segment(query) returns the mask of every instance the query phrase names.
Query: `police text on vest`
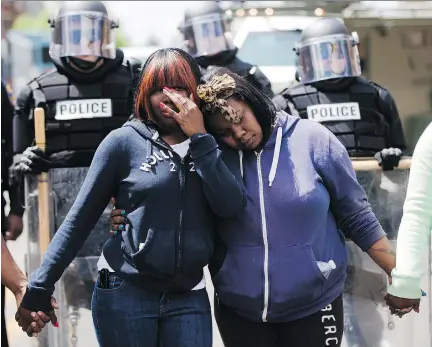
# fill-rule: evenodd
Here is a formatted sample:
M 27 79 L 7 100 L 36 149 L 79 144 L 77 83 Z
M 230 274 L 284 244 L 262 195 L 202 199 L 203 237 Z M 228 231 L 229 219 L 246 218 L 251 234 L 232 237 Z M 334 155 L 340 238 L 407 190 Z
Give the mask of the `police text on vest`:
M 340 121 L 357 120 L 361 119 L 359 104 L 355 102 L 351 102 L 347 103 L 327 104 L 314 105 L 308 106 L 307 109 L 308 119 L 318 122 Z
M 55 120 L 70 120 L 90 118 L 97 118 L 112 117 L 112 103 L 111 99 L 82 99 L 80 100 L 72 100 L 60 101 L 56 103 L 56 109 Z

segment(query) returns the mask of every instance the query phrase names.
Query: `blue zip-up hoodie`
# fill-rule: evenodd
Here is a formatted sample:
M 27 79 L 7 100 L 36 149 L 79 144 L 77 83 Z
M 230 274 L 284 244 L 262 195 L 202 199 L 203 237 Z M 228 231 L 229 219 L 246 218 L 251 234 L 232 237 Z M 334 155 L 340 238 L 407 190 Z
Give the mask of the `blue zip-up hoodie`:
M 119 276 L 142 287 L 160 291 L 188 291 L 202 280 L 204 267 L 214 252 L 214 212 L 221 217 L 235 216 L 245 205 L 246 199 L 241 187 L 222 160 L 221 153 L 214 138 L 208 134 L 192 135 L 189 154 L 183 160 L 161 139 L 156 131 L 137 120 L 126 123 L 122 128 L 112 131 L 102 142 L 96 152 L 86 178 L 72 207 L 50 244 L 39 269 L 33 273 L 22 306 L 28 309 L 50 311 L 50 297 L 54 290 L 54 286 L 67 266 L 72 262 L 112 197 L 116 199 L 116 206 L 126 211 L 130 223 L 121 234 L 109 239 L 104 246 L 103 251 L 106 260 Z
M 365 251 L 385 235 L 367 200 L 366 194 L 358 182 L 346 150 L 333 134 L 320 124 L 279 113 L 273 133 L 261 152 L 238 153 L 233 151 L 224 153 L 230 158 L 227 162 L 238 160 L 248 198 L 246 208 L 235 218 L 219 220 L 218 232 L 227 249 L 225 259 L 219 271 L 212 274 L 216 293 L 221 302 L 238 313 L 254 321 L 283 322 L 299 319 L 318 312 L 342 294 L 346 275 L 347 258 L 344 237 L 351 239 Z M 325 262 L 330 273 L 327 279 L 316 262 Z

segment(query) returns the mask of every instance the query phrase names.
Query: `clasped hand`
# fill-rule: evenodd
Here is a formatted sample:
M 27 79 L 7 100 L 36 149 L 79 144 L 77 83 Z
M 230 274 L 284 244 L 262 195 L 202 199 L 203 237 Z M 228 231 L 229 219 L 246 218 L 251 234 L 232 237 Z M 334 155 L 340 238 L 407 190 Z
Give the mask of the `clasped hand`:
M 419 314 L 420 299 L 410 299 L 398 297 L 392 295 L 387 293 L 384 298 L 385 301 L 388 306 L 390 311 L 392 315 L 396 315 L 400 317 L 400 318 L 413 310 Z
M 58 323 L 56 315 L 54 309 L 58 309 L 58 305 L 53 297 L 51 297 L 51 305 L 53 309 L 48 313 L 41 312 L 43 311 L 33 312 L 24 308 L 20 305 L 21 299 L 17 299 L 18 310 L 15 315 L 15 319 L 24 332 L 26 332 L 29 337 L 33 336 L 36 337 L 46 325 L 47 323 L 51 322 L 54 327 L 58 327 Z

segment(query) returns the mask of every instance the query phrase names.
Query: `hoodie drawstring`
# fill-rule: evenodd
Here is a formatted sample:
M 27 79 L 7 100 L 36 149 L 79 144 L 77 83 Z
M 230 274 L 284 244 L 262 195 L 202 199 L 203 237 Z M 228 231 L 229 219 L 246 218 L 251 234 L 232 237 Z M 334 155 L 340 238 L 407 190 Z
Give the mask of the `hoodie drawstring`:
M 150 141 L 148 141 L 147 144 L 147 160 L 149 160 L 153 153 L 153 147 Z M 157 131 L 153 134 L 152 139 L 152 140 L 156 141 L 159 137 L 159 133 Z
M 271 187 L 275 177 L 278 165 L 282 140 L 282 127 L 278 127 L 274 152 L 272 163 L 269 175 L 269 186 Z
M 269 186 L 271 187 L 275 177 L 278 165 L 282 140 L 282 127 L 278 127 L 277 131 L 275 147 L 272 163 L 269 175 Z M 240 150 L 239 152 L 238 150 L 239 156 L 240 171 L 243 179 L 243 151 Z
M 239 152 L 239 156 L 240 168 L 241 176 L 243 179 L 243 151 L 241 150 L 237 152 Z

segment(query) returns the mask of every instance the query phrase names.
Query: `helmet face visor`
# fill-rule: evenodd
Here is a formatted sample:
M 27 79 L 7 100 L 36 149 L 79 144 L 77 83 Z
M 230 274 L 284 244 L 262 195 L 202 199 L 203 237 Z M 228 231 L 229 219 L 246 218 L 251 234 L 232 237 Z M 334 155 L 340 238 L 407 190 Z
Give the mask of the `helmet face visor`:
M 115 36 L 112 27 L 112 21 L 105 15 L 99 12 L 77 12 L 75 13 L 67 13 L 56 18 L 52 32 L 52 39 L 50 49 L 50 57 L 55 58 L 76 56 L 94 56 L 112 59 L 116 57 Z
M 356 41 L 351 36 L 345 35 L 338 35 L 334 36 L 326 36 L 315 39 L 308 40 L 298 45 L 299 58 L 298 59 L 299 74 L 302 83 L 310 83 L 330 79 L 349 77 L 353 77 L 361 75 L 360 60 Z
M 218 13 L 195 17 L 185 22 L 184 30 L 185 50 L 194 57 L 209 56 L 225 51 L 230 50 L 234 48 L 229 33 L 226 32 L 226 25 L 223 16 Z

